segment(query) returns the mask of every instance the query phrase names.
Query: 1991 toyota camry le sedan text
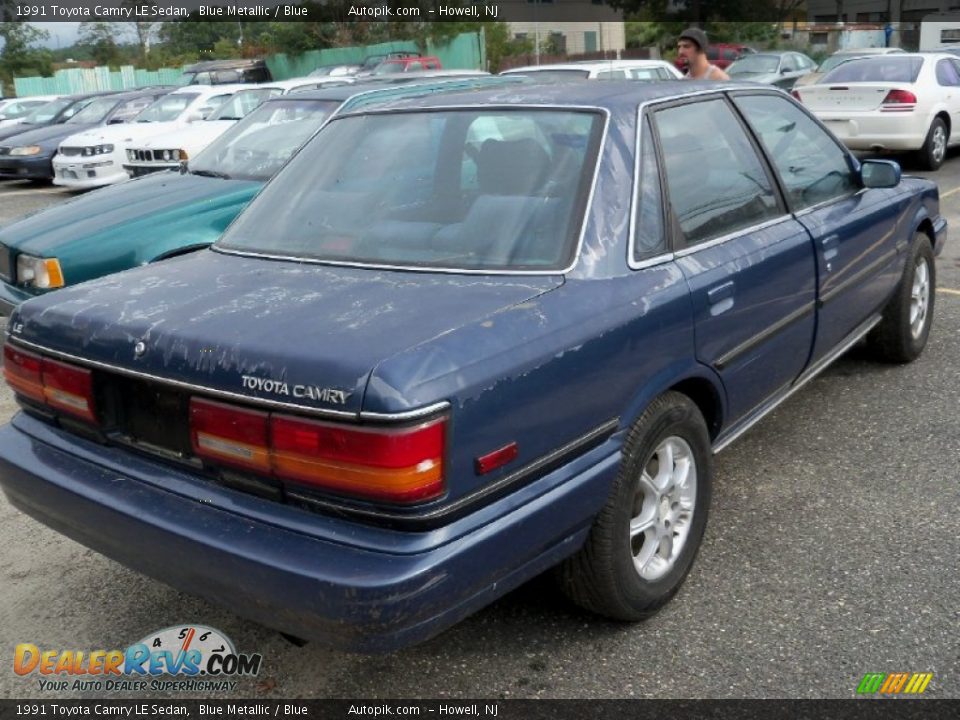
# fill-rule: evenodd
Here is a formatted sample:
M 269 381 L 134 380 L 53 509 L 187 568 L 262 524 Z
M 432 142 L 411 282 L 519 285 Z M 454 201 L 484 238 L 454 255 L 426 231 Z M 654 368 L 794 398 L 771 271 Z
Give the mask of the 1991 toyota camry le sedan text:
M 855 160 L 800 104 L 779 91 L 725 84 L 610 82 L 483 89 L 400 101 L 341 114 L 301 149 L 208 250 L 28 300 L 11 315 L 3 370 L 23 410 L 0 433 L 0 482 L 15 507 L 110 557 L 287 633 L 343 648 L 384 651 L 428 638 L 549 567 L 575 602 L 614 619 L 641 620 L 672 598 L 687 575 L 704 532 L 711 492 L 712 456 L 856 342 L 866 337 L 881 359 L 905 363 L 919 355 L 927 340 L 933 312 L 934 259 L 947 237 L 934 183 L 902 176 L 895 162 Z

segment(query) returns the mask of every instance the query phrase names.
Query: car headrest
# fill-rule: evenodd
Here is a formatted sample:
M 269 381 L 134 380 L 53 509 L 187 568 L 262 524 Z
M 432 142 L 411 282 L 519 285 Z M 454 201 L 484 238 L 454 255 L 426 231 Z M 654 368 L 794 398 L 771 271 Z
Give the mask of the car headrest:
M 478 168 L 478 181 L 481 194 L 492 195 L 520 195 L 533 196 L 539 193 L 547 176 L 550 164 L 549 156 L 537 142 L 531 139 L 505 140 L 488 139 L 482 144 L 477 162 Z

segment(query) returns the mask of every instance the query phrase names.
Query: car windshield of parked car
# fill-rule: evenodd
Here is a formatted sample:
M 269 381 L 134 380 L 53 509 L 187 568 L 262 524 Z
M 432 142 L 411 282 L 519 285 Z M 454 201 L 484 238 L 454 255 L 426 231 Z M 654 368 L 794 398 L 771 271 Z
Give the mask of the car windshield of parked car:
M 140 123 L 175 121 L 192 102 L 200 96 L 199 94 L 178 92 L 169 94 L 159 99 L 145 109 L 133 121 Z
M 189 172 L 199 175 L 265 181 L 271 177 L 292 155 L 340 106 L 340 101 L 300 101 L 291 99 L 272 102 L 255 109 L 243 120 L 215 140 L 189 163 Z
M 923 58 L 898 56 L 894 54 L 875 57 L 855 59 L 840 65 L 823 77 L 820 82 L 824 84 L 836 82 L 882 82 L 915 83 L 923 63 Z
M 66 108 L 77 101 L 65 98 L 51 101 L 34 109 L 29 113 L 23 117 L 22 122 L 28 124 L 43 124 L 51 121 Z
M 520 108 L 512 110 L 448 110 L 378 113 L 337 118 L 299 152 L 230 227 L 217 246 L 228 250 L 339 263 L 478 271 L 495 270 L 562 270 L 572 260 L 597 156 L 602 117 L 595 112 Z
M 239 120 L 247 115 L 267 98 L 282 94 L 282 90 L 278 88 L 259 88 L 239 92 L 234 95 L 215 112 L 209 119 L 214 120 Z
M 590 74 L 590 70 L 570 69 L 558 69 L 542 70 L 530 69 L 510 74 L 528 74 L 535 77 L 538 80 L 567 80 L 573 78 L 589 78 Z
M 67 119 L 66 124 L 94 124 L 102 122 L 117 104 L 116 98 L 104 97 L 92 101 L 68 120 Z
M 765 55 L 752 55 L 739 60 L 731 64 L 727 69 L 728 75 L 747 74 L 763 74 L 776 73 L 779 68 L 780 60 L 779 56 Z

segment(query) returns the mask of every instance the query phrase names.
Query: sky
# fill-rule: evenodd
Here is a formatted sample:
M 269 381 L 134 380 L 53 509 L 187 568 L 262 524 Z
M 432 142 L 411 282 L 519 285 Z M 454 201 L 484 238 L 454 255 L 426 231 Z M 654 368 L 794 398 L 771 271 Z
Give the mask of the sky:
M 76 42 L 78 35 L 79 22 L 54 22 L 50 23 L 31 23 L 36 27 L 46 30 L 50 35 L 49 39 L 43 43 L 48 47 L 55 49 L 59 47 L 68 47 Z

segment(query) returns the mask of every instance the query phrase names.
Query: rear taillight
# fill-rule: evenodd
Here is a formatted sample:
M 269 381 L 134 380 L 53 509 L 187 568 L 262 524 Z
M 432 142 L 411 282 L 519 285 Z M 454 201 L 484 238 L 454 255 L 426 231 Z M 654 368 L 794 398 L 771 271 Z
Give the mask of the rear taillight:
M 798 90 L 791 90 L 790 94 L 797 100 L 802 102 L 802 99 Z
M 5 380 L 16 393 L 40 402 L 46 402 L 42 383 L 42 368 L 43 360 L 41 356 L 19 350 L 6 343 L 4 347 L 4 354 L 3 371 Z
M 438 419 L 415 426 L 395 429 L 349 427 L 285 415 L 252 411 L 192 397 L 190 404 L 191 433 L 193 449 L 197 456 L 216 463 L 246 468 L 282 480 L 367 498 L 403 503 L 422 501 L 438 497 L 444 490 L 445 419 Z
M 42 369 L 43 392 L 48 405 L 91 422 L 96 422 L 93 394 L 92 375 L 90 371 L 44 357 Z
M 917 102 L 917 98 L 915 94 L 909 91 L 899 89 L 895 89 L 888 92 L 881 104 L 880 112 L 908 112 L 914 110 Z
M 7 382 L 16 393 L 64 412 L 91 422 L 96 422 L 91 371 L 17 349 L 7 343 L 4 347 L 4 376 Z
M 190 428 L 193 451 L 196 455 L 222 463 L 269 474 L 271 468 L 268 446 L 268 413 L 240 409 L 218 403 L 194 399 L 190 401 Z

